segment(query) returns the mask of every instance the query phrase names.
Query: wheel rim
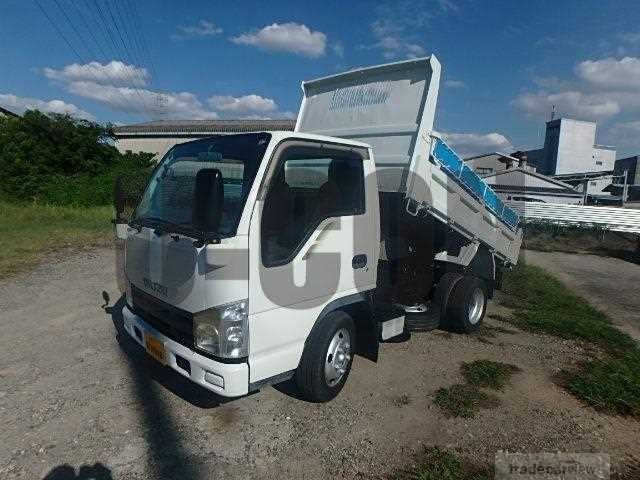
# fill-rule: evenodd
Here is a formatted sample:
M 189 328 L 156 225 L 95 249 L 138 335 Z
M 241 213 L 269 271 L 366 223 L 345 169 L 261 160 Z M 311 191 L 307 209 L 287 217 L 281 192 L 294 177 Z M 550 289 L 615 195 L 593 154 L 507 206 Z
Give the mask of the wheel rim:
M 484 310 L 485 300 L 484 294 L 481 288 L 476 288 L 473 292 L 469 307 L 468 319 L 471 324 L 475 324 L 478 323 L 482 316 L 483 310 Z
M 333 386 L 340 382 L 347 371 L 351 360 L 351 354 L 350 335 L 347 329 L 341 327 L 334 335 L 329 345 L 326 356 L 324 372 L 326 381 L 329 386 Z

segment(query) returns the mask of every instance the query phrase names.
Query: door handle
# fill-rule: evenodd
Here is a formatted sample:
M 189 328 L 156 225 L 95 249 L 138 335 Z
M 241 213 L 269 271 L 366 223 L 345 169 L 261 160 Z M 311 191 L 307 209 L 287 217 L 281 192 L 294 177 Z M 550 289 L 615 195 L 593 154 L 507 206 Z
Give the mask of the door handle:
M 366 267 L 367 263 L 367 255 L 365 254 L 361 254 L 354 256 L 352 259 L 352 265 L 353 269 L 358 269 Z

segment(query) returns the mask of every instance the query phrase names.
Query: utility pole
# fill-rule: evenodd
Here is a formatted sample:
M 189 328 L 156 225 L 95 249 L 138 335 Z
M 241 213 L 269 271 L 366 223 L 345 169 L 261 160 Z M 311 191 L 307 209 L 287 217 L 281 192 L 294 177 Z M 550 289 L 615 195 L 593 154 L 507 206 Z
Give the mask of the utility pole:
M 622 201 L 623 208 L 627 199 L 628 191 L 628 186 L 627 182 L 628 174 L 628 170 L 625 170 L 623 174 L 623 180 Z

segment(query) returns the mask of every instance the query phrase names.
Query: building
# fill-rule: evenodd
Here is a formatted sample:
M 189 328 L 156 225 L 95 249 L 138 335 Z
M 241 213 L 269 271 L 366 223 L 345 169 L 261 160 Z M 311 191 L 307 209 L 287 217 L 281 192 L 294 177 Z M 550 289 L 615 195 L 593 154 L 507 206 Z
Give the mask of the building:
M 615 148 L 596 144 L 596 123 L 565 118 L 559 118 L 546 123 L 545 143 L 543 148 L 526 152 L 530 163 L 535 164 L 538 172 L 549 176 L 595 172 L 613 172 L 616 152 Z
M 520 202 L 533 202 L 575 204 L 583 204 L 583 194 L 576 190 L 570 185 L 534 171 L 521 168 L 514 168 L 483 177 L 486 183 L 490 185 L 505 201 Z
M 295 121 L 286 119 L 276 120 L 243 120 L 170 120 L 154 121 L 137 124 L 114 127 L 113 131 L 116 139 L 115 145 L 121 153 L 132 152 L 149 152 L 161 157 L 175 144 L 181 143 L 218 134 L 224 134 L 263 131 L 274 131 L 279 130 L 292 131 L 295 126 Z
M 499 152 L 494 152 L 463 159 L 478 175 L 483 176 L 503 171 L 509 169 L 519 167 L 521 162 L 518 158 Z
M 586 203 L 591 204 L 612 203 L 616 204 L 621 202 L 621 197 L 613 195 L 611 189 L 607 188 L 613 183 L 617 183 L 620 179 L 611 171 L 603 172 L 591 172 L 572 174 L 556 175 L 552 178 L 568 184 L 584 195 Z
M 4 107 L 0 107 L 0 116 L 11 117 L 17 117 L 20 115 L 15 114 L 15 113 L 3 108 Z
M 614 175 L 621 177 L 626 173 L 626 183 L 629 185 L 640 185 L 640 155 L 634 156 L 622 159 L 616 160 L 614 166 Z

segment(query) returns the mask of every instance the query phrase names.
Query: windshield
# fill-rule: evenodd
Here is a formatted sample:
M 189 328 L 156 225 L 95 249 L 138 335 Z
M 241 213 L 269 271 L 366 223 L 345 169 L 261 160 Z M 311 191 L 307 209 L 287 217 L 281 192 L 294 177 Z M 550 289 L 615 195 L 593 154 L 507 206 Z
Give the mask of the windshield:
M 205 234 L 195 231 L 192 223 L 194 207 L 193 202 L 196 176 L 201 169 L 217 169 L 222 173 L 224 197 L 220 224 L 217 232 L 205 232 L 226 238 L 235 234 L 245 201 L 271 136 L 265 133 L 253 133 L 213 137 L 174 146 L 163 158 L 154 172 L 135 214 L 134 222 L 179 233 L 194 234 Z M 220 208 L 213 204 L 211 208 Z

